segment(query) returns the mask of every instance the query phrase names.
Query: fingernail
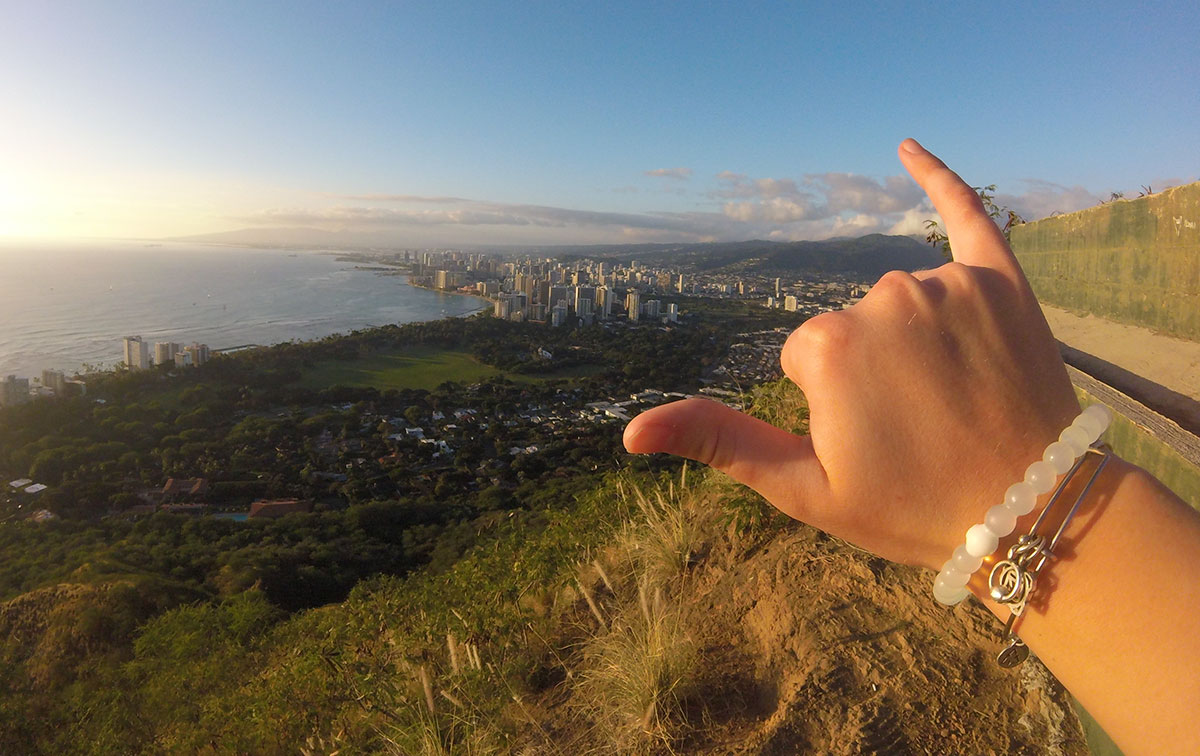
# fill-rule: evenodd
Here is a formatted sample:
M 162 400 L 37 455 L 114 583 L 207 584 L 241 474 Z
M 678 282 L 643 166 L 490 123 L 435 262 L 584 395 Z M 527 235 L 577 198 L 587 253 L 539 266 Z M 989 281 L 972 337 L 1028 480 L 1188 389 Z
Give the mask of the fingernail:
M 638 436 L 642 435 L 644 429 L 641 427 L 635 427 L 627 425 L 623 435 L 623 444 L 629 453 L 639 453 L 630 451 L 630 447 L 637 438 Z
M 902 142 L 901 147 L 908 153 L 916 155 L 924 154 L 927 152 L 915 139 L 909 138 Z

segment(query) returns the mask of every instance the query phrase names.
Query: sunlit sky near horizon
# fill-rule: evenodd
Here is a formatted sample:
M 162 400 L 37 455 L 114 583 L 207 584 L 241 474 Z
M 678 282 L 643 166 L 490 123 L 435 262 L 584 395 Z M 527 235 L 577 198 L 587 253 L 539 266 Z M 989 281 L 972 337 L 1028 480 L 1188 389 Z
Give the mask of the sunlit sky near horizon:
M 817 238 L 875 232 L 916 233 L 930 208 L 899 166 L 894 148 L 907 135 L 918 138 L 974 184 L 997 184 L 1001 200 L 1031 218 L 1092 206 L 1110 194 L 1196 181 L 1200 172 L 1200 3 L 941 3 L 910 7 L 897 3 L 666 4 L 650 3 L 0 2 L 0 237 L 164 237 L 252 229 L 292 242 L 303 228 L 334 232 L 341 241 L 409 246 Z

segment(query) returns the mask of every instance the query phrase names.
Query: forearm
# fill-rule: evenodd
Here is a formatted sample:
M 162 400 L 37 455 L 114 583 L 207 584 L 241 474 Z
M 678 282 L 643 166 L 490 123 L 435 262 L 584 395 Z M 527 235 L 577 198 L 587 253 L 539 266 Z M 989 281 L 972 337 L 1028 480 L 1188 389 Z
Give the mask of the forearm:
M 1056 557 L 1039 578 L 1033 599 L 1014 630 L 1128 753 L 1200 753 L 1200 731 L 1180 723 L 1190 722 L 1200 708 L 1200 679 L 1193 673 L 1200 654 L 1200 515 L 1140 468 L 1113 457 L 1065 531 Z M 970 584 L 976 596 L 986 597 L 986 566 Z M 1008 608 L 985 598 L 984 603 L 1003 620 L 1009 619 Z M 1016 533 L 1028 532 L 1037 511 L 1020 520 Z M 1007 544 L 992 559 L 1002 558 Z

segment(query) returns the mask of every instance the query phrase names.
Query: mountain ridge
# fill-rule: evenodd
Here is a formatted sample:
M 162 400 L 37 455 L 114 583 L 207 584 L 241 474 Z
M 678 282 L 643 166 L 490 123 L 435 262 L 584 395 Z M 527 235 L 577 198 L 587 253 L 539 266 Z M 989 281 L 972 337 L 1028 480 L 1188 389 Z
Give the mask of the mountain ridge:
M 787 275 L 799 273 L 830 273 L 875 278 L 890 270 L 916 270 L 935 267 L 945 262 L 940 253 L 913 237 L 876 234 L 862 236 L 788 242 L 754 239 L 741 241 L 578 245 L 492 246 L 469 245 L 462 248 L 503 254 L 526 253 L 566 259 L 598 259 L 633 260 L 650 265 L 677 266 L 696 272 L 736 275 Z M 406 248 L 380 237 L 377 244 L 365 244 L 335 232 L 300 227 L 284 229 L 250 229 L 169 238 L 163 241 L 243 245 L 247 246 L 356 249 Z

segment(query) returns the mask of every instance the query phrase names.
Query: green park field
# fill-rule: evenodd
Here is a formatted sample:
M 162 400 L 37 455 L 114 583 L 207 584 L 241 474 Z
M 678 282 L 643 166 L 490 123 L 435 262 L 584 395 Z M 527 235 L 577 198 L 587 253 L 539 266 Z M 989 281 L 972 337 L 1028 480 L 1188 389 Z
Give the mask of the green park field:
M 305 371 L 300 383 L 307 388 L 319 389 L 337 385 L 356 387 L 373 387 L 380 390 L 405 388 L 432 390 L 446 381 L 468 384 L 501 375 L 517 383 L 527 383 L 554 378 L 569 378 L 592 374 L 600 369 L 593 366 L 577 366 L 552 373 L 533 376 L 500 370 L 483 363 L 466 351 L 435 347 L 419 346 L 382 354 L 376 354 L 356 360 L 323 361 Z
M 430 391 L 445 382 L 472 383 L 503 374 L 500 370 L 484 364 L 465 351 L 433 347 L 412 347 L 396 352 L 372 355 L 354 360 L 324 361 L 305 371 L 300 384 L 316 389 L 337 385 L 356 387 L 372 387 L 382 390 L 393 388 L 425 389 Z M 524 376 L 508 375 L 513 381 L 528 380 Z

